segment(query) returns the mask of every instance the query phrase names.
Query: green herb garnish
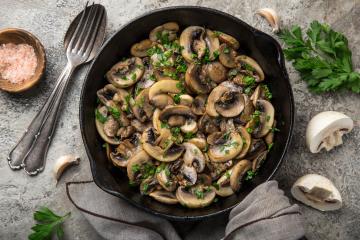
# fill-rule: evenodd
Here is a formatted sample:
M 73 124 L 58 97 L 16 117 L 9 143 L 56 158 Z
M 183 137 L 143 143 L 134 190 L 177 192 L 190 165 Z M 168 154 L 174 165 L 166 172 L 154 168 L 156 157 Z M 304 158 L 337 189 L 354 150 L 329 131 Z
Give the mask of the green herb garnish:
M 253 179 L 257 174 L 257 172 L 256 171 L 248 170 L 246 174 L 247 174 L 245 178 L 246 181 L 249 181 Z
M 182 94 L 175 94 L 173 97 L 174 103 L 179 104 L 180 104 L 181 99 L 180 96 Z
M 289 29 L 282 30 L 278 36 L 286 43 L 287 47 L 284 51 L 286 58 L 293 62 L 293 66 L 300 74 L 302 79 L 306 81 L 310 90 L 319 93 L 346 89 L 360 94 L 360 73 L 353 70 L 352 58 L 352 54 L 348 46 L 348 40 L 344 35 L 331 29 L 328 25 L 319 23 L 318 21 L 314 21 L 310 24 L 310 28 L 306 32 L 306 37 L 303 36 L 301 28 L 296 25 Z
M 171 127 L 165 122 L 161 122 L 160 125 L 161 128 L 165 128 L 169 129 Z
M 29 235 L 28 238 L 30 240 L 42 240 L 51 239 L 53 234 L 56 234 L 57 238 L 58 239 L 62 239 L 64 232 L 62 227 L 62 223 L 67 219 L 70 217 L 71 213 L 69 212 L 63 216 L 60 216 L 56 214 L 48 208 L 46 207 L 42 207 L 37 211 L 35 212 L 33 216 L 34 218 L 38 223 L 34 226 L 31 228 L 34 232 Z
M 107 117 L 101 114 L 99 110 L 97 109 L 95 109 L 95 116 L 98 121 L 102 123 L 105 123 L 107 121 Z
M 133 173 L 136 173 L 140 171 L 140 166 L 137 164 L 135 164 L 131 166 L 131 169 Z

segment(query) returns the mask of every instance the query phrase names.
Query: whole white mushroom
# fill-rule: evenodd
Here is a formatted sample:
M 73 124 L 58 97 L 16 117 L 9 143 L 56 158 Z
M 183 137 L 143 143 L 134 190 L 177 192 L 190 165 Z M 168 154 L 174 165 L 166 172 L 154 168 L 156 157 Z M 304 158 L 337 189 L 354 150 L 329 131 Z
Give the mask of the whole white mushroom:
M 308 124 L 306 132 L 306 141 L 307 145 L 312 153 L 318 153 L 324 148 L 328 151 L 337 146 L 343 144 L 342 136 L 352 130 L 354 124 L 352 119 L 346 115 L 342 113 L 334 111 L 326 111 L 318 114 L 313 117 Z
M 323 211 L 329 211 L 336 210 L 342 207 L 342 200 L 341 196 L 339 192 L 332 182 L 327 178 L 323 176 L 316 174 L 308 174 L 298 179 L 291 188 L 291 192 L 294 198 L 303 203 L 316 209 Z

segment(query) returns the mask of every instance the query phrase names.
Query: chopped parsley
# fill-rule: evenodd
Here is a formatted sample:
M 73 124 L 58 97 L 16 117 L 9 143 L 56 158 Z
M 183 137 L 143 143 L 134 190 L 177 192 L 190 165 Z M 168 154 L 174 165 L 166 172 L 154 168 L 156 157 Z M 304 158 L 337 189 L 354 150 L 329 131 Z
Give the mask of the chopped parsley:
M 243 80 L 245 84 L 245 86 L 253 86 L 255 83 L 256 82 L 254 77 L 250 76 L 245 76 L 244 75 Z
M 212 185 L 216 190 L 219 190 L 220 187 L 218 183 L 217 182 L 213 182 Z
M 149 184 L 145 183 L 143 185 L 143 190 L 142 188 L 143 192 L 145 192 L 146 193 L 149 189 Z
M 267 115 L 266 117 L 266 121 L 269 122 L 271 118 L 271 116 Z
M 229 170 L 228 169 L 225 173 L 226 178 L 229 179 L 230 179 L 231 174 Z
M 271 100 L 273 96 L 272 95 L 272 94 L 267 85 L 265 85 L 265 84 L 261 86 L 264 91 L 265 97 L 269 100 Z
M 176 87 L 182 92 L 180 93 L 185 93 L 185 88 L 182 82 L 180 81 L 176 83 Z
M 136 73 L 134 73 L 131 75 L 131 79 L 134 81 L 135 81 L 137 76 Z
M 182 94 L 177 93 L 179 94 L 175 94 L 173 97 L 174 103 L 179 104 L 180 104 L 181 100 L 180 95 Z
M 224 47 L 223 53 L 227 54 L 230 53 L 230 50 L 227 46 L 225 49 Z
M 170 129 L 171 132 L 174 137 L 176 137 L 180 134 L 181 130 L 180 127 L 174 127 Z
M 119 110 L 115 107 L 108 107 L 108 110 L 115 119 L 118 119 L 119 118 L 121 114 Z
M 273 145 L 273 143 L 269 143 L 271 144 L 268 144 L 268 150 L 270 151 L 272 149 Z
M 137 164 L 133 164 L 135 165 L 132 165 L 131 169 L 133 173 L 136 173 L 140 171 L 140 166 Z
M 104 123 L 107 121 L 107 117 L 101 114 L 99 110 L 97 109 L 95 109 L 95 114 L 96 118 L 99 122 Z
M 169 129 L 171 127 L 165 122 L 161 122 L 160 125 L 161 128 L 165 128 Z
M 135 96 L 139 95 L 139 94 L 143 89 L 137 85 L 136 86 L 134 92 Z
M 249 181 L 253 179 L 257 174 L 257 172 L 256 171 L 248 170 L 246 174 L 247 174 L 245 178 L 246 181 Z
M 271 132 L 274 132 L 272 133 L 276 132 L 280 132 L 280 130 L 278 128 L 274 127 L 272 129 L 271 127 Z
M 184 140 L 188 140 L 195 137 L 195 134 L 190 132 L 186 133 L 184 135 Z
M 197 189 L 194 190 L 194 192 L 197 198 L 200 199 L 204 199 L 204 194 L 203 190 L 197 188 Z
M 249 127 L 245 129 L 247 130 L 246 131 L 250 134 L 253 132 L 253 129 Z
M 219 37 L 222 33 L 219 31 L 214 31 L 214 35 L 217 37 Z
M 149 75 L 148 79 L 152 81 L 156 81 L 156 78 L 154 74 L 150 74 L 152 75 Z

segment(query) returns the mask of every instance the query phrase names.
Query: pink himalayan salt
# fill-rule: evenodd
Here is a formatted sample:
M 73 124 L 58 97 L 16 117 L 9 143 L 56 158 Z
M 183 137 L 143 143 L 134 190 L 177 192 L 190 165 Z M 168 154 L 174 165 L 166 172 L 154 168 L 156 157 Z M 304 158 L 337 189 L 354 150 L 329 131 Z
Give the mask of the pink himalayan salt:
M 34 75 L 37 65 L 37 60 L 35 52 L 33 47 L 27 44 L 17 44 L 10 43 L 0 45 L 0 74 L 2 79 L 10 82 L 14 84 L 18 84 L 30 79 Z

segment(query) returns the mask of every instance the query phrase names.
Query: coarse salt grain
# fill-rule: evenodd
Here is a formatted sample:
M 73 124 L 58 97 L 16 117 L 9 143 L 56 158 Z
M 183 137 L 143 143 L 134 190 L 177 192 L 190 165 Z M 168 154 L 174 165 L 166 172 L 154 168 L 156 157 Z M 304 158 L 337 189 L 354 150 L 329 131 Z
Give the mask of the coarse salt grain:
M 37 60 L 35 52 L 33 47 L 27 44 L 17 44 L 10 43 L 0 45 L 0 73 L 2 80 L 6 80 L 14 84 L 18 84 L 30 79 L 34 75 L 37 65 Z

